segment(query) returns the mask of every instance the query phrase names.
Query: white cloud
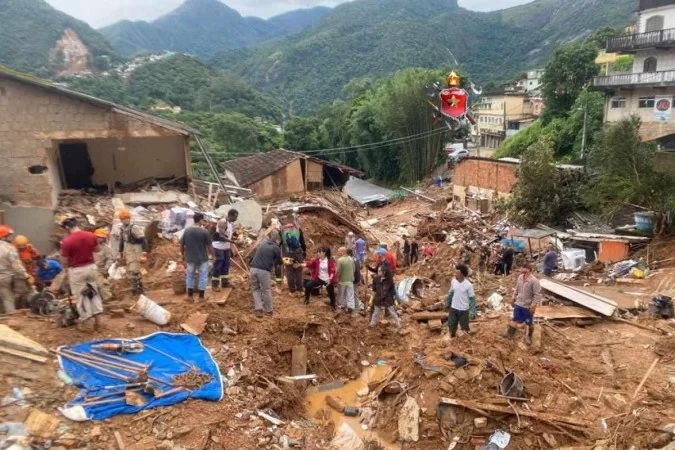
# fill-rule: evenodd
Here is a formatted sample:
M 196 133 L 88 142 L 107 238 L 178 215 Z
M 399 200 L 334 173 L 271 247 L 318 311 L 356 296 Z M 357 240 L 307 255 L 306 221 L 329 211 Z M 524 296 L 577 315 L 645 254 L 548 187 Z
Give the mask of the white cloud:
M 54 7 L 72 16 L 85 21 L 96 28 L 108 25 L 123 19 L 136 20 L 152 20 L 170 11 L 180 5 L 185 0 L 46 0 Z M 296 9 L 322 5 L 333 7 L 348 0 L 225 0 L 224 2 L 244 15 L 258 16 L 265 18 L 278 14 Z M 477 11 L 486 11 L 504 8 L 529 2 L 533 0 L 472 0 L 459 0 L 460 6 Z M 495 8 L 495 3 L 499 4 Z

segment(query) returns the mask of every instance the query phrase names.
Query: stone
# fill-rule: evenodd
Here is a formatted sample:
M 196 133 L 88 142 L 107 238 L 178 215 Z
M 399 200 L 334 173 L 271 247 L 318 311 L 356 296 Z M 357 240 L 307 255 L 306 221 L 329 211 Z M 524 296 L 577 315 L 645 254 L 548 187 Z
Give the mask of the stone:
M 90 431 L 89 436 L 92 441 L 97 441 L 100 437 L 102 433 L 101 428 L 99 425 L 95 425 Z
M 419 430 L 420 408 L 414 397 L 408 397 L 403 407 L 400 412 L 398 420 L 398 425 L 399 439 L 403 442 L 419 442 Z
M 488 422 L 487 418 L 484 417 L 474 418 L 474 427 L 477 429 L 482 429 L 486 427 Z
M 369 391 L 368 387 L 366 386 L 357 391 L 357 396 L 360 397 L 365 397 L 368 395 Z

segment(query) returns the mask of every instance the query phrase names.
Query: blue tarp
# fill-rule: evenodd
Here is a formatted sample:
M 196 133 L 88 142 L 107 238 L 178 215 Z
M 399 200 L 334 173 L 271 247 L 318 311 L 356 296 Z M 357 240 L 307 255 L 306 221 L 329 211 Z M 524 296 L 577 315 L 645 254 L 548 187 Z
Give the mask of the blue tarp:
M 82 389 L 75 398 L 60 410 L 67 417 L 72 420 L 103 420 L 119 414 L 133 414 L 148 409 L 176 404 L 189 398 L 218 401 L 222 398 L 223 392 L 221 375 L 217 364 L 198 338 L 194 335 L 159 332 L 136 340 L 146 345 L 141 353 L 124 353 L 123 358 L 144 364 L 151 364 L 148 375 L 168 382 L 175 376 L 190 371 L 189 367 L 154 350 L 168 354 L 198 368 L 199 372 L 210 375 L 212 380 L 200 388 L 192 391 L 182 391 L 156 399 L 148 394 L 141 393 L 149 401 L 143 406 L 130 406 L 125 403 L 123 395 L 108 397 L 104 400 L 115 399 L 121 400 L 112 403 L 88 406 L 78 406 L 86 396 L 92 397 L 123 391 L 122 389 L 100 389 L 101 387 L 118 386 L 125 382 L 59 355 L 59 362 L 62 368 L 72 379 L 74 384 Z M 62 347 L 58 350 L 71 350 L 79 353 L 88 352 L 94 344 L 119 343 L 115 338 Z M 156 383 L 165 391 L 172 390 L 171 386 Z M 134 376 L 123 371 L 125 375 Z

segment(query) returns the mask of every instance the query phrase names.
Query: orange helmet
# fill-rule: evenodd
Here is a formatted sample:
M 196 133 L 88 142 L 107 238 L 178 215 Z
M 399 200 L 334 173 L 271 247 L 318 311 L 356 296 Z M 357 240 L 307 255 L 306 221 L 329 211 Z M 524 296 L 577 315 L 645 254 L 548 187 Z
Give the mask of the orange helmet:
M 5 225 L 0 225 L 0 239 L 2 239 L 6 238 L 14 233 L 14 232 L 9 226 Z
M 118 211 L 118 216 L 120 220 L 131 219 L 131 213 L 128 209 L 124 208 Z
M 17 235 L 14 240 L 14 246 L 18 248 L 22 248 L 26 247 L 29 243 L 29 241 L 27 237 L 23 235 Z
M 94 231 L 94 234 L 96 237 L 105 239 L 108 238 L 109 234 L 109 232 L 107 229 L 103 228 L 99 228 Z

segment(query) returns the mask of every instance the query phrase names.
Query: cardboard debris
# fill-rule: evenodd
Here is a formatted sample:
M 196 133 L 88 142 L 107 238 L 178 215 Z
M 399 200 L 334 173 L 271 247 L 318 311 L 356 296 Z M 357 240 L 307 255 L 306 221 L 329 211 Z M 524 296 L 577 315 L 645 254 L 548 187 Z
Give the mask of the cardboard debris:
M 205 313 L 195 313 L 190 315 L 187 321 L 181 324 L 181 326 L 185 331 L 189 333 L 197 336 L 201 334 L 205 329 L 207 320 L 209 315 Z

